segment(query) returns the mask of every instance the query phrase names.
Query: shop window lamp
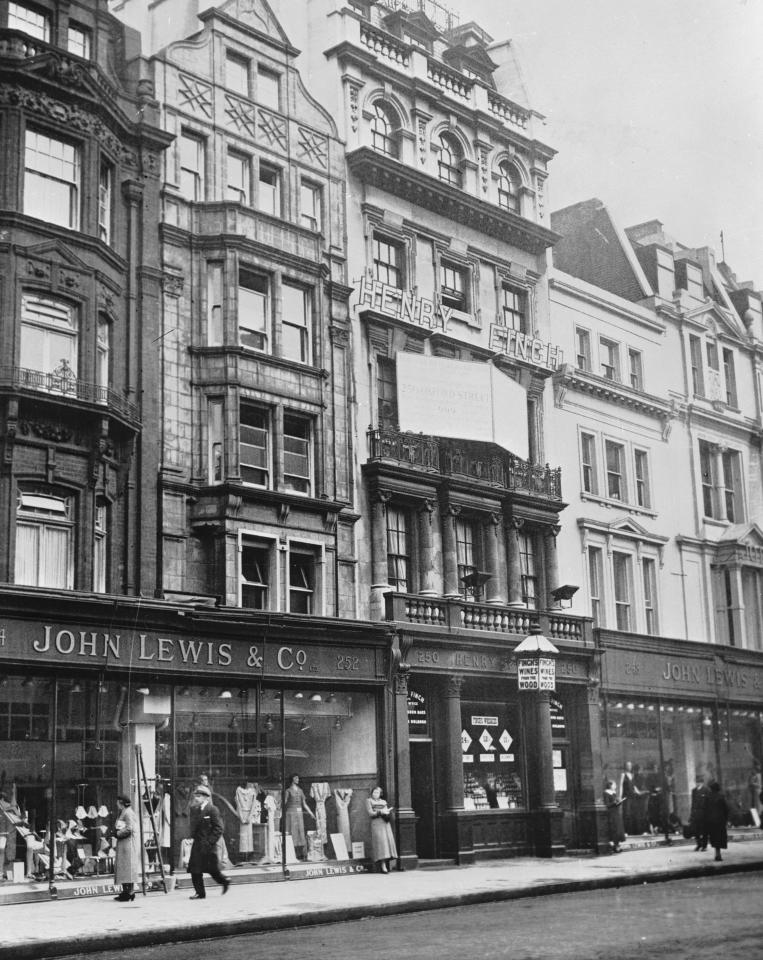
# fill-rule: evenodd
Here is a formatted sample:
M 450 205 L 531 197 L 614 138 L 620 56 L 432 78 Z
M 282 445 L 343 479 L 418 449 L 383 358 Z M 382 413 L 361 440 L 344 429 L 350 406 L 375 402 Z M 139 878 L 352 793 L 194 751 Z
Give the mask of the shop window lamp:
M 310 697 L 311 702 L 322 702 L 322 698 L 321 694 L 317 693 L 313 693 Z
M 150 688 L 147 686 L 141 686 L 136 688 L 136 692 L 141 695 L 146 696 L 150 695 Z
M 224 688 L 218 695 L 218 699 L 232 699 L 232 694 L 230 689 Z

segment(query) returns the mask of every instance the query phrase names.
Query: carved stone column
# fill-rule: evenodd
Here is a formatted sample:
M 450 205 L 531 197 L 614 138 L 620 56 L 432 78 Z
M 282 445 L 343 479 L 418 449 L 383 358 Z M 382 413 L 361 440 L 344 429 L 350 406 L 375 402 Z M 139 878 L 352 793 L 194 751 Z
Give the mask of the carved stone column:
M 434 528 L 436 520 L 434 514 L 436 503 L 432 500 L 425 500 L 418 512 L 419 550 L 419 567 L 418 571 L 419 593 L 426 596 L 436 596 L 438 592 L 438 574 L 435 556 Z
M 462 723 L 461 712 L 461 691 L 464 678 L 460 675 L 449 675 L 446 679 L 446 685 L 444 696 L 446 728 L 447 776 L 446 811 L 450 813 L 464 809 L 464 783 L 461 738 Z
M 514 607 L 524 607 L 522 595 L 519 532 L 524 524 L 522 519 L 512 519 L 507 524 L 508 546 L 508 605 Z
M 381 621 L 384 617 L 384 594 L 390 590 L 388 578 L 387 547 L 386 505 L 392 495 L 388 492 L 378 491 L 371 503 L 371 537 L 372 559 L 372 579 L 370 601 L 370 614 L 373 621 Z
M 460 512 L 460 507 L 453 505 L 448 505 L 442 512 L 443 567 L 443 576 L 444 582 L 443 593 L 446 598 L 456 599 L 461 597 L 461 586 L 458 579 L 458 571 L 456 537 L 456 518 Z
M 506 571 L 505 554 L 506 548 L 502 514 L 491 514 L 484 528 L 486 552 L 486 569 L 492 578 L 485 584 L 485 598 L 487 603 L 506 605 Z

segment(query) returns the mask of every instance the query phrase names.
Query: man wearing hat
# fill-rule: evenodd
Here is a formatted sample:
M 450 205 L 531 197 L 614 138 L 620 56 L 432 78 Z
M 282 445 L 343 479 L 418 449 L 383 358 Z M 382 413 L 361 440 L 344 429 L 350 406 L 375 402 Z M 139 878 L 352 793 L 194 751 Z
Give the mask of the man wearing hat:
M 188 866 L 195 892 L 191 899 L 204 899 L 206 895 L 203 875 L 205 871 L 219 884 L 223 887 L 223 894 L 227 893 L 230 881 L 221 873 L 216 849 L 218 841 L 223 834 L 223 821 L 218 809 L 212 804 L 210 788 L 201 783 L 194 790 L 192 801 L 192 825 L 191 830 L 193 842 Z

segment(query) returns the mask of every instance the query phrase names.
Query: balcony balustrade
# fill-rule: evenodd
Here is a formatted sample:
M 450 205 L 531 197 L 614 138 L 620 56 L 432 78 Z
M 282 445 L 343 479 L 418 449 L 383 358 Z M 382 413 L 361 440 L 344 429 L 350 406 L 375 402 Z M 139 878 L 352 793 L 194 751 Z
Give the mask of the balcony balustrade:
M 138 407 L 111 389 L 103 385 L 85 381 L 75 376 L 68 364 L 63 364 L 53 372 L 47 372 L 15 366 L 0 365 L 0 389 L 28 390 L 51 397 L 102 405 L 110 411 L 135 424 L 141 422 Z
M 554 641 L 570 641 L 592 646 L 591 619 L 558 611 L 541 611 L 453 599 L 427 597 L 391 591 L 385 595 L 385 620 L 438 627 L 446 631 L 479 631 L 515 636 L 527 635 L 533 625 L 538 625 L 545 636 Z
M 369 460 L 374 461 L 392 461 L 399 465 L 442 475 L 479 481 L 493 487 L 514 492 L 523 492 L 548 499 L 561 500 L 561 469 L 526 461 L 510 453 L 480 454 L 449 441 L 424 435 L 377 429 L 369 431 Z

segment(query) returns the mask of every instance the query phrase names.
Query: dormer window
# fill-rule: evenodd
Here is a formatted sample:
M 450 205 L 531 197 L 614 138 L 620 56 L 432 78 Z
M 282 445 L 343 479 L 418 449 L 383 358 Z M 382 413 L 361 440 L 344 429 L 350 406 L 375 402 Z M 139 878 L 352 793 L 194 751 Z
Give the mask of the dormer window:
M 439 179 L 457 187 L 462 187 L 462 175 L 460 167 L 462 156 L 462 152 L 455 138 L 448 134 L 440 134 L 439 141 L 438 174 Z
M 374 105 L 374 112 L 371 121 L 371 136 L 373 149 L 378 152 L 394 158 L 398 157 L 398 149 L 395 135 L 397 126 L 389 109 L 382 103 L 378 101 Z
M 498 191 L 498 202 L 501 207 L 516 213 L 520 213 L 520 194 L 521 178 L 515 165 L 505 161 L 499 165 Z

